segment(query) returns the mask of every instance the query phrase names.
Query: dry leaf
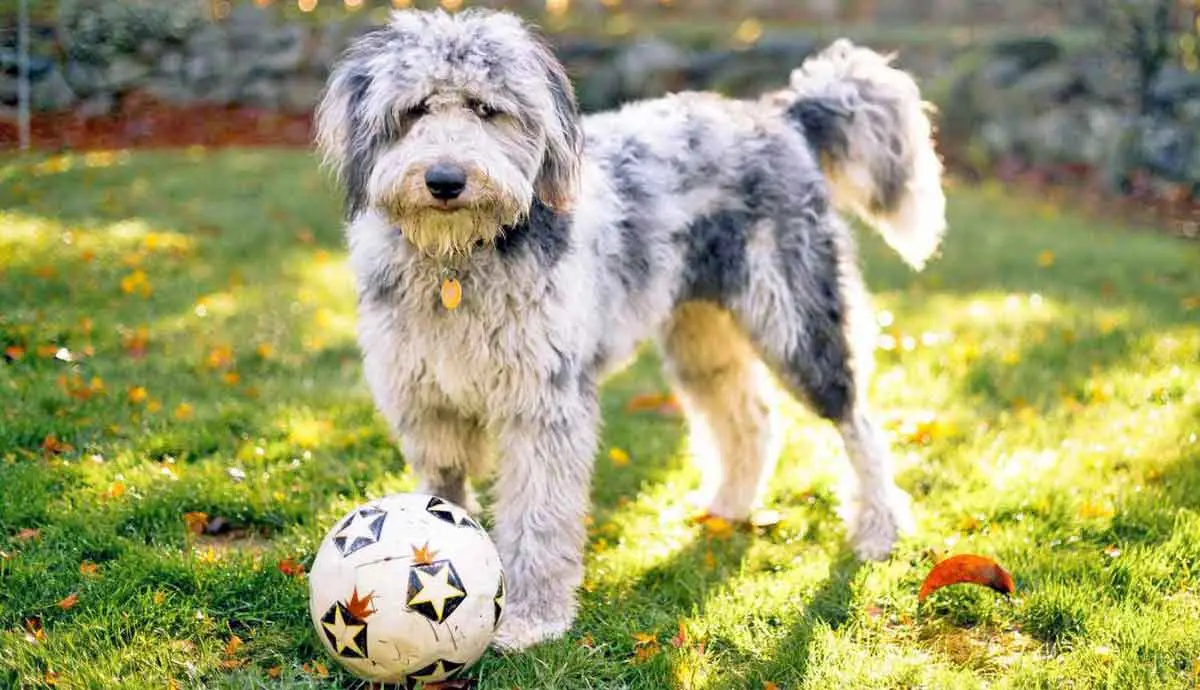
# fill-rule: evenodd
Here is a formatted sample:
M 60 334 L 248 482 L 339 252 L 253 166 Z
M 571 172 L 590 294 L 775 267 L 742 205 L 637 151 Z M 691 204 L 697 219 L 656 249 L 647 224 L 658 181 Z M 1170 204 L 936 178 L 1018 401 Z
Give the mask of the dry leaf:
M 325 677 L 328 675 L 328 671 L 324 664 L 320 662 L 315 662 L 311 664 L 307 663 L 302 665 L 302 670 L 311 675 L 315 675 L 319 677 Z
M 242 639 L 237 635 L 233 635 L 227 643 L 224 649 L 224 655 L 227 657 L 233 657 L 237 652 L 243 643 Z
M 126 487 L 122 482 L 115 482 L 108 487 L 107 494 L 109 498 L 120 498 L 125 493 Z
M 282 667 L 277 665 L 270 668 L 266 671 L 269 678 L 273 679 L 277 679 L 281 676 L 282 672 Z
M 44 455 L 55 455 L 73 452 L 75 448 L 71 445 L 61 441 L 53 435 L 49 435 L 42 441 L 41 448 Z
M 193 406 L 187 403 L 180 403 L 174 410 L 173 415 L 176 420 L 183 421 L 190 420 L 194 414 L 194 410 Z
M 630 461 L 630 457 L 628 453 L 622 449 L 613 447 L 609 452 L 609 457 L 615 467 L 625 467 Z
M 374 592 L 368 594 L 364 597 L 360 598 L 357 593 L 356 586 L 349 601 L 346 605 L 347 610 L 354 616 L 360 620 L 365 620 L 376 611 L 374 608 L 370 608 L 371 603 L 375 596 Z
M 48 670 L 44 676 L 44 680 L 47 685 L 54 686 L 58 684 L 61 679 L 61 675 L 59 673 L 52 670 Z
M 10 361 L 19 361 L 24 358 L 26 352 L 24 347 L 16 345 L 5 348 L 4 353 L 5 357 Z
M 87 561 L 85 561 L 80 564 L 79 569 L 80 573 L 85 576 L 94 576 L 98 574 L 99 568 L 97 564 Z
M 709 514 L 705 514 L 696 519 L 703 527 L 706 535 L 712 538 L 723 539 L 732 535 L 734 531 L 734 527 L 731 522 L 719 516 Z
M 655 656 L 662 650 L 657 640 L 643 645 L 638 645 L 635 649 L 635 662 L 640 663 L 647 661 Z
M 931 570 L 922 584 L 918 594 L 918 601 L 922 601 L 930 594 L 938 589 L 950 585 L 964 583 L 986 586 L 998 592 L 1009 595 L 1015 591 L 1015 584 L 1010 574 L 990 558 L 969 554 L 959 554 L 938 562 Z
M 303 565 L 290 558 L 279 560 L 277 564 L 277 569 L 284 574 L 291 577 L 304 575 L 305 569 Z
M 437 553 L 429 548 L 428 541 L 422 546 L 417 548 L 414 544 L 411 548 L 413 560 L 413 563 L 417 565 L 427 565 L 432 563 Z
M 763 684 L 763 690 L 780 690 L 779 686 L 773 682 L 769 681 L 765 681 Z
M 688 639 L 687 633 L 684 621 L 680 620 L 678 623 L 678 630 L 675 636 L 670 639 L 670 644 L 677 649 L 682 647 L 687 643 Z
M 69 610 L 77 604 L 79 597 L 77 593 L 72 593 L 55 604 L 64 611 Z
M 134 386 L 129 389 L 127 395 L 128 401 L 132 404 L 141 404 L 148 398 L 148 392 L 143 386 Z
M 46 637 L 42 624 L 39 618 L 29 618 L 24 621 L 25 637 L 26 641 L 32 644 L 44 641 Z
M 593 649 L 595 646 L 594 637 L 590 634 L 586 634 L 576 643 L 581 647 L 589 649 Z
M 245 661 L 241 659 L 225 659 L 220 662 L 221 669 L 232 670 L 240 667 L 244 665 Z
M 188 531 L 197 535 L 203 534 L 208 524 L 208 515 L 203 512 L 189 512 L 182 515 Z
M 30 528 L 24 528 L 19 530 L 16 537 L 19 541 L 26 542 L 35 539 L 40 539 L 40 529 Z

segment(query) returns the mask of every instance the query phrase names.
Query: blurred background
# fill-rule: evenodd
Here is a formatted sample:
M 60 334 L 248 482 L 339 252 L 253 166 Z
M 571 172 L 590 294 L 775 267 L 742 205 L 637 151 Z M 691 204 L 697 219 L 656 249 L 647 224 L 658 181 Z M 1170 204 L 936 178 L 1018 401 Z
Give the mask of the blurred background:
M 33 144 L 40 148 L 88 148 L 164 144 L 306 144 L 309 118 L 331 63 L 352 37 L 385 19 L 392 7 L 492 7 L 513 10 L 543 26 L 574 79 L 583 108 L 592 111 L 677 89 L 708 89 L 749 97 L 786 82 L 790 69 L 838 35 L 898 53 L 898 62 L 918 75 L 928 96 L 940 109 L 940 146 L 948 161 L 969 177 L 985 174 L 1075 185 L 1096 192 L 1193 208 L 1200 195 L 1200 2 L 1194 0 L 587 0 L 183 0 L 28 0 L 28 80 Z M 0 0 L 0 147 L 20 145 L 20 0 Z M 1183 224 L 1180 231 L 1195 234 L 1195 223 Z

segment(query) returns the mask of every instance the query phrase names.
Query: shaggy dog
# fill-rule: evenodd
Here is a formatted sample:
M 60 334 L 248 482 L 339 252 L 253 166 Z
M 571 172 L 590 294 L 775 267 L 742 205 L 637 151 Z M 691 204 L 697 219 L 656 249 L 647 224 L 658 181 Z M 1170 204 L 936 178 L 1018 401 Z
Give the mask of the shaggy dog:
M 860 559 L 885 559 L 908 521 L 907 496 L 894 484 L 892 460 L 863 397 L 872 354 L 870 317 L 850 230 L 836 212 L 845 209 L 866 219 L 916 269 L 933 253 L 944 230 L 944 199 L 926 111 L 913 80 L 876 53 L 839 41 L 792 73 L 790 86 L 752 103 L 693 92 L 630 104 L 615 112 L 581 118 L 565 71 L 545 44 L 512 15 L 488 11 L 444 12 L 399 11 L 387 25 L 356 40 L 334 69 L 317 114 L 318 145 L 345 189 L 350 263 L 357 279 L 359 339 L 368 387 L 425 491 L 477 510 L 468 481 L 494 471 L 493 536 L 506 568 L 510 598 L 495 644 L 514 650 L 563 634 L 572 624 L 581 580 L 590 484 L 600 425 L 597 384 L 648 340 L 656 342 L 686 413 L 694 452 L 714 456 L 704 487 L 709 512 L 734 521 L 748 517 L 772 471 L 780 441 L 771 398 L 773 381 L 838 428 L 858 483 L 847 524 L 850 543 Z

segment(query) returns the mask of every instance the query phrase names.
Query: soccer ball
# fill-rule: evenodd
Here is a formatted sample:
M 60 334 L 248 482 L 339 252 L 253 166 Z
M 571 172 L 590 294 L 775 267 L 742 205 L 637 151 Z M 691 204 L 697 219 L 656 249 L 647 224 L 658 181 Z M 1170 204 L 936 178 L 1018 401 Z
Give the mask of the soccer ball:
M 335 524 L 322 542 L 310 572 L 310 612 L 313 625 L 329 653 L 341 664 L 360 678 L 376 682 L 403 684 L 407 687 L 454 678 L 481 657 L 502 618 L 505 600 L 505 581 L 497 550 L 485 530 L 462 508 L 436 496 L 414 493 L 393 494 L 356 507 Z

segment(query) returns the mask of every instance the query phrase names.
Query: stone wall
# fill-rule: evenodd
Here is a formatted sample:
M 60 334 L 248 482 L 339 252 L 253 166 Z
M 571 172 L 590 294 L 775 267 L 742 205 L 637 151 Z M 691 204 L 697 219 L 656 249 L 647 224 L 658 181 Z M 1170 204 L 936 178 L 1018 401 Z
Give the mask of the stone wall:
M 949 43 L 872 46 L 900 53 L 899 63 L 919 75 L 929 97 L 939 105 L 941 136 L 953 157 L 985 166 L 1001 162 L 1105 171 L 1104 179 L 1115 186 L 1125 185 L 1134 171 L 1174 184 L 1193 185 L 1192 193 L 1200 195 L 1200 74 L 1171 65 L 1156 77 L 1148 104 L 1135 102 L 1133 78 L 1108 50 L 1067 45 L 1053 39 L 1020 39 L 963 47 Z M 157 24 L 144 20 L 140 31 L 120 33 L 96 20 L 65 32 L 62 27 L 41 27 L 35 35 L 33 100 L 37 110 L 74 109 L 86 116 L 107 114 L 127 93 L 142 92 L 175 103 L 229 104 L 305 114 L 315 105 L 331 65 L 350 39 L 371 26 L 366 14 L 325 23 L 283 22 L 253 5 L 239 4 L 220 22 L 197 17 L 164 17 Z M 556 48 L 576 83 L 582 106 L 592 112 L 630 100 L 681 89 L 712 89 L 736 96 L 751 96 L 786 83 L 789 71 L 824 43 L 807 32 L 768 32 L 746 45 L 697 40 L 688 45 L 648 36 L 620 40 L 556 37 Z M 0 44 L 0 104 L 11 106 L 16 99 L 15 50 Z

